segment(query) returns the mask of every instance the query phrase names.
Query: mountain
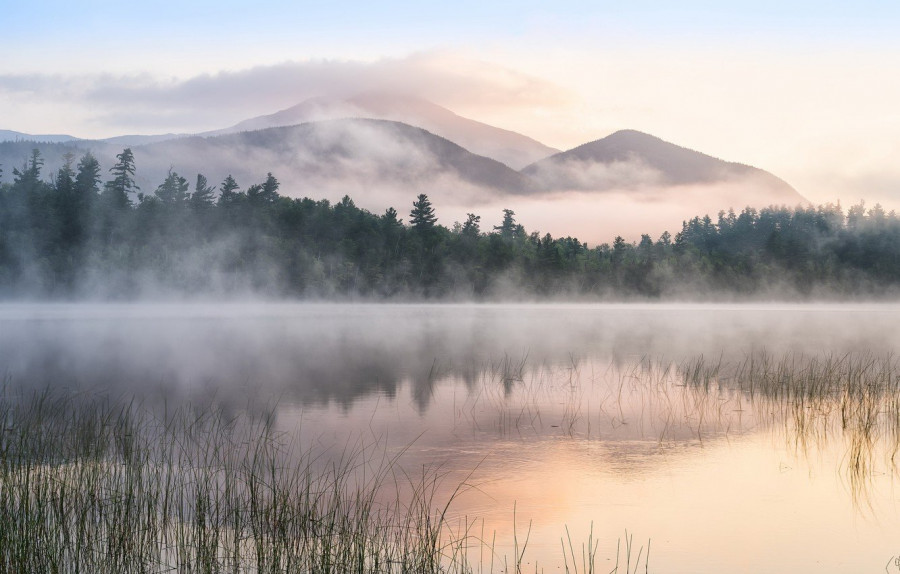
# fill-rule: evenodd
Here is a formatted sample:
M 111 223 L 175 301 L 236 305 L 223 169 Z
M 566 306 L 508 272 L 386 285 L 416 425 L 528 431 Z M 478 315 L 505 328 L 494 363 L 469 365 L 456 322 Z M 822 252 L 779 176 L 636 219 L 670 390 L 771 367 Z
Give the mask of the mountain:
M 282 192 L 294 196 L 307 195 L 311 197 L 350 195 L 355 199 L 363 199 L 370 191 L 389 192 L 405 200 L 423 192 L 433 195 L 452 194 L 477 200 L 487 195 L 528 193 L 534 189 L 529 179 L 498 161 L 477 155 L 450 141 L 420 128 L 394 121 L 367 119 L 342 119 L 320 121 L 210 137 L 179 138 L 133 148 L 139 175 L 138 183 L 146 192 L 154 190 L 170 168 L 189 179 L 201 172 L 216 184 L 230 173 L 244 187 L 262 181 L 270 170 L 284 185 Z
M 149 144 L 169 140 L 186 137 L 190 137 L 191 134 L 184 134 L 166 133 L 168 134 L 148 135 L 124 135 L 105 138 L 98 141 L 122 147 L 129 147 Z
M 559 151 L 521 134 L 492 126 L 460 116 L 441 106 L 419 98 L 379 93 L 368 93 L 345 99 L 312 98 L 292 107 L 272 114 L 251 118 L 227 128 L 203 132 L 195 135 L 207 137 L 278 127 L 283 127 L 322 120 L 359 118 L 395 121 L 421 128 L 454 142 L 475 154 L 495 159 L 517 170 L 529 164 Z M 28 141 L 54 143 L 77 141 L 89 141 L 125 147 L 133 147 L 192 136 L 192 134 L 172 133 L 153 135 L 124 135 L 94 140 L 87 140 L 67 135 L 34 135 L 0 129 L 0 142 Z
M 86 145 L 91 145 L 87 142 L 107 143 L 112 145 L 125 147 L 141 145 L 183 137 L 189 134 L 171 134 L 173 133 L 154 135 L 124 135 L 94 140 L 90 140 L 62 134 L 51 134 L 35 135 L 0 129 L 0 143 L 13 142 L 63 143 L 82 142 Z
M 361 201 L 373 194 L 399 202 L 424 192 L 436 198 L 447 197 L 478 202 L 497 195 L 529 193 L 535 189 L 529 179 L 501 162 L 474 154 L 454 143 L 420 128 L 394 121 L 366 119 L 343 119 L 322 121 L 209 137 L 180 137 L 143 145 L 132 145 L 136 166 L 136 181 L 143 193 L 152 194 L 171 168 L 192 183 L 197 173 L 203 173 L 215 185 L 231 174 L 244 187 L 264 180 L 270 171 L 283 183 L 282 191 L 285 195 L 338 198 L 346 193 Z M 89 150 L 100 161 L 104 178 L 125 145 L 103 141 L 74 140 L 60 143 L 0 142 L 0 166 L 5 166 L 4 181 L 12 181 L 12 167 L 22 166 L 35 146 L 40 150 L 44 161 L 43 174 L 46 179 L 63 164 L 66 152 L 73 154 L 75 164 Z
M 369 93 L 342 100 L 313 98 L 287 109 L 275 113 L 246 120 L 226 129 L 198 134 L 205 136 L 292 125 L 329 119 L 358 118 L 380 119 L 400 122 L 421 128 L 454 142 L 475 154 L 495 159 L 515 169 L 519 169 L 529 164 L 559 151 L 521 134 L 498 128 L 460 116 L 447 109 L 428 101 L 418 98 L 378 93 Z
M 263 181 L 269 171 L 281 182 L 281 195 L 336 201 L 347 194 L 362 207 L 378 212 L 391 205 L 404 214 L 417 194 L 427 193 L 439 211 L 442 224 L 464 220 L 470 211 L 485 217 L 485 227 L 496 223 L 489 218 L 507 208 L 514 209 L 518 220 L 529 229 L 574 236 L 596 242 L 617 235 L 635 238 L 637 233 L 675 231 L 680 221 L 702 214 L 715 215 L 722 210 L 806 203 L 794 189 L 773 175 L 750 166 L 726 162 L 636 131 L 623 131 L 534 163 L 519 172 L 496 160 L 480 156 L 451 141 L 423 129 L 395 121 L 358 118 L 327 120 L 206 137 L 183 137 L 132 147 L 136 164 L 136 180 L 142 192 L 150 196 L 172 168 L 192 184 L 201 172 L 213 186 L 219 184 L 231 173 L 243 189 Z M 77 162 L 89 150 L 99 159 L 104 181 L 124 145 L 100 141 L 76 140 L 62 143 L 0 142 L 0 164 L 4 183 L 13 181 L 13 168 L 22 166 L 36 146 L 44 158 L 43 179 L 50 180 L 70 152 Z
M 52 134 L 34 135 L 10 130 L 0 129 L 0 142 L 7 142 L 26 141 L 52 143 L 59 143 L 73 141 L 79 139 L 72 136 L 63 134 Z
M 797 204 L 806 201 L 797 191 L 784 181 L 763 170 L 743 164 L 724 161 L 702 153 L 667 142 L 657 137 L 634 130 L 623 130 L 533 163 L 521 170 L 522 174 L 532 178 L 540 189 L 547 191 L 573 190 L 600 191 L 615 189 L 664 188 L 682 186 L 697 186 L 746 184 L 764 195 L 769 203 Z M 758 203 L 748 196 L 746 204 Z

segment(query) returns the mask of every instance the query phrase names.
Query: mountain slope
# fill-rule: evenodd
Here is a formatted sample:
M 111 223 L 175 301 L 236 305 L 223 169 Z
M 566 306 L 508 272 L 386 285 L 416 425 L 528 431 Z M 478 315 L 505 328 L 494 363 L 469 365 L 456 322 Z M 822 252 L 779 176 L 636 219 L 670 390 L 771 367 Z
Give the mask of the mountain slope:
M 529 179 L 500 162 L 474 154 L 452 142 L 422 129 L 397 122 L 367 119 L 345 119 L 321 121 L 204 138 L 196 137 L 175 139 L 134 148 L 135 159 L 143 178 L 150 177 L 154 189 L 170 167 L 187 178 L 201 171 L 212 182 L 219 182 L 230 173 L 244 186 L 261 181 L 270 170 L 284 183 L 287 194 L 316 196 L 348 193 L 355 198 L 364 196 L 368 190 L 388 190 L 407 198 L 412 192 L 463 193 L 476 197 L 488 194 L 527 193 L 533 189 Z
M 648 187 L 657 188 L 679 186 L 745 183 L 765 192 L 774 202 L 794 204 L 807 201 L 786 182 L 763 170 L 743 164 L 728 162 L 665 141 L 655 136 L 632 130 L 622 130 L 596 141 L 590 142 L 534 163 L 522 169 L 521 173 L 534 179 L 542 190 L 576 190 L 599 191 L 611 189 L 634 189 Z
M 226 129 L 203 133 L 198 135 L 218 135 L 274 127 L 286 126 L 328 119 L 358 118 L 379 119 L 401 122 L 421 128 L 452 141 L 473 153 L 497 160 L 515 169 L 519 169 L 529 164 L 559 151 L 521 134 L 499 128 L 460 116 L 447 109 L 423 99 L 394 95 L 369 93 L 342 100 L 313 98 L 287 109 L 275 113 L 246 120 Z
M 72 136 L 63 134 L 42 134 L 40 135 L 28 134 L 10 130 L 0 129 L 0 142 L 7 142 L 26 141 L 52 143 L 59 143 L 73 141 L 79 139 Z

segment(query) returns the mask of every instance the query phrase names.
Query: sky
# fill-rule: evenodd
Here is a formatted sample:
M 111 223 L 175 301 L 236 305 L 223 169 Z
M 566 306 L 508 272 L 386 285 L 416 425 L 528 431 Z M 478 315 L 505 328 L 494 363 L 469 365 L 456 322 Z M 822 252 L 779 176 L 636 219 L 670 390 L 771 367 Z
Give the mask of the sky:
M 782 177 L 813 202 L 878 203 L 900 210 L 900 38 L 900 2 L 770 1 L 622 1 L 413 2 L 161 1 L 149 2 L 0 2 L 0 128 L 34 134 L 64 133 L 86 138 L 136 133 L 188 133 L 224 127 L 253 116 L 277 111 L 314 96 L 345 96 L 360 91 L 388 91 L 425 97 L 464 116 L 518 132 L 565 150 L 624 128 L 638 129 L 710 155 L 760 167 Z

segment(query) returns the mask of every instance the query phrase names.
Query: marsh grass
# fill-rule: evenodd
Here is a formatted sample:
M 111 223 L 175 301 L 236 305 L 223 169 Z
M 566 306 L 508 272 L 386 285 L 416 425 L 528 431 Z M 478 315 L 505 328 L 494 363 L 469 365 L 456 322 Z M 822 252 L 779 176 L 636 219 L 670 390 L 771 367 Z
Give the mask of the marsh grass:
M 636 357 L 599 365 L 571 357 L 568 363 L 527 365 L 524 361 L 516 366 L 515 380 L 502 376 L 495 370 L 486 370 L 480 385 L 468 384 L 469 394 L 461 410 L 468 410 L 467 422 L 480 427 L 487 426 L 477 418 L 475 412 L 488 412 L 501 435 L 522 434 L 523 430 L 540 434 L 556 429 L 565 434 L 589 439 L 593 436 L 613 436 L 618 429 L 630 431 L 629 437 L 663 442 L 691 437 L 697 440 L 716 435 L 749 432 L 761 428 L 781 427 L 797 449 L 804 450 L 837 439 L 846 440 L 850 448 L 846 464 L 865 471 L 868 453 L 877 447 L 886 452 L 892 466 L 900 466 L 900 360 L 895 356 L 862 352 L 814 355 L 757 351 L 738 358 L 701 355 L 677 361 L 662 358 Z
M 440 469 L 425 468 L 413 473 L 397 462 L 403 454 L 375 440 L 317 451 L 299 446 L 296 432 L 279 432 L 272 411 L 231 415 L 215 408 L 147 407 L 134 401 L 118 402 L 103 396 L 48 391 L 37 393 L 11 390 L 7 385 L 0 398 L 0 572 L 7 573 L 295 573 L 414 573 L 523 572 L 528 538 L 514 540 L 512 560 L 496 552 L 496 539 L 472 531 L 478 519 L 453 527 L 449 509 L 454 500 L 471 485 L 467 476 L 448 492 Z M 591 538 L 582 570 L 592 573 L 597 541 Z
M 686 361 L 680 368 L 687 386 L 707 392 L 718 390 L 736 391 L 753 403 L 760 405 L 770 418 L 774 417 L 793 427 L 792 435 L 801 443 L 829 437 L 838 431 L 855 441 L 865 443 L 887 440 L 892 446 L 890 457 L 895 459 L 900 446 L 900 364 L 894 355 L 875 355 L 866 353 L 814 356 L 794 354 L 773 355 L 757 351 L 741 360 L 730 362 L 710 362 L 701 357 Z
M 398 462 L 405 452 L 374 439 L 317 449 L 297 431 L 282 432 L 275 423 L 274 409 L 229 411 L 212 403 L 194 408 L 183 404 L 176 408 L 109 399 L 107 395 L 58 391 L 34 393 L 18 391 L 7 381 L 0 389 L 0 572 L 241 572 L 518 572 L 531 569 L 525 558 L 529 534 L 513 539 L 510 557 L 498 555 L 494 537 L 474 531 L 477 518 L 451 527 L 451 504 L 471 484 L 466 476 L 455 488 L 443 484 L 451 474 L 427 467 L 416 473 Z M 679 362 L 643 357 L 598 365 L 583 357 L 556 364 L 504 357 L 466 378 L 467 395 L 452 409 L 461 424 L 493 430 L 500 436 L 559 434 L 581 440 L 704 440 L 709 436 L 779 427 L 793 448 L 803 453 L 841 440 L 843 473 L 856 504 L 865 504 L 873 477 L 886 470 L 900 476 L 900 363 L 895 356 L 864 353 L 808 355 L 755 352 L 737 359 L 704 355 Z M 585 544 L 563 539 L 560 567 L 569 572 L 596 572 L 597 544 L 592 532 Z M 649 549 L 636 548 L 627 534 L 614 572 L 647 570 Z
M 707 393 L 722 392 L 738 393 L 755 412 L 757 419 L 768 425 L 781 426 L 785 438 L 796 451 L 803 453 L 820 448 L 834 441 L 843 441 L 842 469 L 855 503 L 866 504 L 871 481 L 877 473 L 888 472 L 897 475 L 900 470 L 900 365 L 896 356 L 867 353 L 826 354 L 815 356 L 789 353 L 778 355 L 762 352 L 755 352 L 738 361 L 710 361 L 700 357 L 682 363 L 680 370 L 688 387 Z
M 99 397 L 77 397 L 51 392 L 11 397 L 8 390 L 0 405 L 0 569 L 4 572 L 258 572 L 426 572 L 467 571 L 458 551 L 459 543 L 445 526 L 449 500 L 437 501 L 439 474 L 425 471 L 419 476 L 402 475 L 405 496 L 385 503 L 384 491 L 395 487 L 398 478 L 394 459 L 372 457 L 371 445 L 355 445 L 328 459 L 301 450 L 287 436 L 276 433 L 271 416 L 255 420 L 213 412 L 197 413 L 185 407 L 158 415 L 133 403 L 119 404 Z
M 783 438 L 788 449 L 801 457 L 815 456 L 817 452 L 838 448 L 841 456 L 838 469 L 856 506 L 869 506 L 876 478 L 885 474 L 900 478 L 900 361 L 895 355 L 856 351 L 840 354 L 773 353 L 760 350 L 744 355 L 700 355 L 680 360 L 633 355 L 595 364 L 589 357 L 551 363 L 516 363 L 516 377 L 512 382 L 503 369 L 485 369 L 479 384 L 468 383 L 469 395 L 459 410 L 463 422 L 480 429 L 495 429 L 500 438 L 561 435 L 576 440 L 600 441 L 623 440 L 656 441 L 659 447 L 685 441 L 699 443 L 719 437 L 737 436 L 763 431 Z

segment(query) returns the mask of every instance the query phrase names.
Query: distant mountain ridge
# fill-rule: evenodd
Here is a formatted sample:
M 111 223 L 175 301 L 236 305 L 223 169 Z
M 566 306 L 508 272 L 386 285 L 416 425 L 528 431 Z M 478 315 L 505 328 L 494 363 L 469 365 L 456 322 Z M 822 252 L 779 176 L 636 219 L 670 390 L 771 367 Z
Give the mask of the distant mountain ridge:
M 615 188 L 632 188 L 644 186 L 670 186 L 724 183 L 739 180 L 749 180 L 782 198 L 786 204 L 806 201 L 793 187 L 769 172 L 743 164 L 725 161 L 706 154 L 667 142 L 655 136 L 634 130 L 620 130 L 606 137 L 551 156 L 526 166 L 521 172 L 534 180 L 539 188 L 548 191 L 571 189 L 594 191 Z
M 79 140 L 76 137 L 64 134 L 30 134 L 4 129 L 0 129 L 0 142 L 5 142 L 28 141 L 43 143 L 60 143 Z
M 273 114 L 248 119 L 229 128 L 192 136 L 175 134 L 118 136 L 101 140 L 83 140 L 66 135 L 37 136 L 1 130 L 0 149 L 4 181 L 12 180 L 12 168 L 22 166 L 33 146 L 43 150 L 45 178 L 62 165 L 66 153 L 74 153 L 77 161 L 88 150 L 100 160 L 105 173 L 123 147 L 131 147 L 135 153 L 138 183 L 146 194 L 152 192 L 171 168 L 190 180 L 200 172 L 216 183 L 230 173 L 244 186 L 261 181 L 270 170 L 285 184 L 281 191 L 292 196 L 331 197 L 345 193 L 355 197 L 388 190 L 394 195 L 425 192 L 474 202 L 505 195 L 540 194 L 574 191 L 599 196 L 610 190 L 644 201 L 678 193 L 680 188 L 691 187 L 711 204 L 720 203 L 737 207 L 802 203 L 806 201 L 795 189 L 771 173 L 743 164 L 724 161 L 635 130 L 624 130 L 562 152 L 516 133 L 471 120 L 425 100 L 382 94 L 364 94 L 342 100 L 314 98 Z M 407 122 L 381 117 L 364 118 L 359 115 L 405 117 Z
M 386 188 L 427 190 L 438 185 L 450 188 L 455 182 L 493 194 L 519 194 L 534 191 L 533 185 L 528 178 L 498 161 L 474 154 L 453 142 L 417 127 L 394 121 L 370 119 L 327 120 L 207 137 L 177 138 L 134 148 L 136 164 L 163 176 L 170 167 L 182 175 L 202 172 L 213 181 L 219 181 L 230 173 L 244 185 L 262 180 L 267 171 L 273 171 L 286 185 L 285 189 L 315 195 L 316 189 L 341 187 L 351 194 L 373 188 Z
M 76 141 L 93 141 L 131 147 L 191 136 L 208 137 L 275 127 L 283 127 L 324 120 L 339 119 L 379 119 L 399 122 L 422 128 L 434 134 L 445 138 L 476 154 L 497 160 L 517 170 L 528 164 L 560 151 L 524 135 L 460 116 L 448 109 L 421 98 L 383 93 L 366 93 L 344 99 L 318 97 L 308 99 L 292 107 L 273 113 L 244 120 L 230 127 L 192 134 L 176 133 L 153 135 L 125 135 L 93 140 L 66 135 L 34 135 L 0 129 L 0 141 L 31 141 L 53 143 Z
M 524 135 L 463 117 L 443 107 L 423 99 L 382 93 L 368 93 L 345 99 L 311 98 L 294 106 L 271 114 L 248 119 L 228 128 L 197 134 L 205 136 L 292 125 L 314 121 L 358 118 L 396 121 L 418 127 L 454 142 L 473 153 L 497 160 L 516 170 L 559 151 Z
M 13 142 L 59 143 L 82 142 L 98 142 L 126 146 L 135 146 L 188 136 L 191 134 L 176 134 L 172 133 L 155 135 L 124 135 L 92 140 L 64 134 L 30 134 L 9 130 L 0 129 L 0 143 Z

